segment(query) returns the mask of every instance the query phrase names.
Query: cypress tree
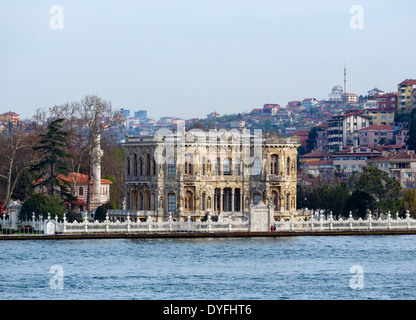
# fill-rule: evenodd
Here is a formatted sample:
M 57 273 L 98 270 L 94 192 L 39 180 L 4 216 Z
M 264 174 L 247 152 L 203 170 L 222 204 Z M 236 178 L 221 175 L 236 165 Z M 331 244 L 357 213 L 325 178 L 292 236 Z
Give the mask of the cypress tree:
M 47 186 L 49 196 L 53 196 L 55 192 L 55 187 L 58 186 L 61 191 L 61 195 L 67 198 L 72 196 L 68 190 L 68 183 L 57 178 L 61 174 L 66 175 L 70 172 L 67 160 L 71 157 L 65 150 L 68 137 L 68 133 L 62 130 L 62 123 L 65 119 L 60 118 L 52 122 L 48 126 L 48 130 L 45 134 L 41 134 L 40 137 L 39 145 L 33 148 L 35 150 L 41 153 L 42 160 L 37 164 L 31 167 L 31 171 L 35 176 L 37 181 L 36 186 L 42 187 Z

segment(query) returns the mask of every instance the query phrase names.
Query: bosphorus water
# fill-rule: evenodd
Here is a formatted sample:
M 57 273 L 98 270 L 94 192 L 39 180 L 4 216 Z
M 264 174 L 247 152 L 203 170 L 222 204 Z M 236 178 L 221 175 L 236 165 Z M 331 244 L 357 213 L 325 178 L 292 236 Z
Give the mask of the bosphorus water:
M 140 239 L 108 239 L 0 241 L 0 296 L 4 299 L 106 299 L 125 300 L 137 299 L 178 300 L 231 300 L 334 299 L 414 299 L 416 295 L 416 235 L 394 235 L 390 236 L 332 236 L 269 238 Z M 358 266 L 362 273 L 356 275 L 354 267 Z M 359 275 L 361 283 L 354 281 Z

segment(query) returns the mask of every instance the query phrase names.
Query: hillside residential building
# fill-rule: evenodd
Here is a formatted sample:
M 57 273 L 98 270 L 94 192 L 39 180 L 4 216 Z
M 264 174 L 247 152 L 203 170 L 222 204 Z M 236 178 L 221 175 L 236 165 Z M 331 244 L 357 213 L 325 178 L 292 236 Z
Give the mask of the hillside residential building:
M 368 127 L 370 123 L 370 118 L 362 113 L 362 111 L 351 111 L 351 112 L 344 114 L 333 116 L 328 120 L 327 145 L 330 151 L 342 150 L 346 146 L 352 146 L 359 141 L 357 141 L 359 137 L 358 132 L 362 129 Z
M 413 150 L 406 150 L 408 151 L 398 152 L 384 153 L 381 156 L 368 159 L 367 163 L 375 165 L 379 169 L 384 171 L 388 173 L 390 177 L 395 179 L 400 182 L 402 187 L 412 187 L 416 186 L 416 156 Z
M 394 138 L 394 128 L 389 125 L 374 125 L 363 129 L 359 130 L 360 137 L 359 141 L 361 146 L 370 146 L 375 147 L 379 145 L 389 145 L 395 143 Z
M 357 94 L 349 93 L 346 93 L 342 94 L 342 102 L 346 104 L 354 104 L 358 103 L 359 99 L 359 96 Z
M 364 110 L 364 114 L 370 118 L 370 125 L 387 125 L 394 126 L 395 114 L 396 109 L 388 109 L 378 108 L 376 109 L 366 109 Z
M 349 178 L 353 172 L 361 172 L 363 167 L 367 166 L 367 160 L 368 160 L 381 155 L 382 153 L 379 151 L 377 149 L 363 146 L 357 147 L 345 147 L 341 152 L 336 152 L 333 156 L 333 162 L 334 170 L 342 173 L 344 178 Z
M 385 94 L 384 94 L 377 96 L 377 100 L 378 108 L 380 109 L 384 109 L 397 111 L 398 109 L 398 94 L 396 93 L 387 93 Z
M 413 100 L 412 102 L 413 97 L 412 94 L 414 89 L 416 89 L 416 80 L 412 79 L 408 79 L 401 82 L 398 86 L 398 107 L 399 111 L 410 113 L 412 111 L 413 107 Z
M 20 115 L 14 112 L 10 111 L 2 114 L 0 114 L 0 122 L 1 122 L 5 125 L 10 123 L 14 125 L 15 125 L 19 124 L 20 120 Z
M 308 99 L 304 99 L 302 102 L 303 107 L 306 109 L 316 106 L 318 104 L 318 100 L 314 98 L 306 98 Z

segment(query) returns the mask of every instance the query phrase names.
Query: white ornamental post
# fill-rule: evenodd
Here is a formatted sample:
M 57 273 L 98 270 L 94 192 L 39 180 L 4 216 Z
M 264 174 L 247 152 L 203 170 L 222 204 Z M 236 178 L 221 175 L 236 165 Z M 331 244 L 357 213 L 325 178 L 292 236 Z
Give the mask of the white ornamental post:
M 109 232 L 109 220 L 108 211 L 106 214 L 105 224 L 106 228 L 106 232 Z
M 35 231 L 35 217 L 36 219 L 35 214 L 33 211 L 32 216 L 32 227 L 34 233 Z
M 84 230 L 87 234 L 88 230 L 88 216 L 87 212 L 85 212 L 84 219 Z
M 329 222 L 330 222 L 329 227 L 331 231 L 333 228 L 333 216 L 332 211 L 330 211 Z
M 409 210 L 406 210 L 406 215 L 407 229 L 410 229 L 410 214 Z
M 208 226 L 207 231 L 210 232 L 211 230 L 211 218 L 210 213 L 208 213 L 207 218 Z
M 192 231 L 191 230 L 191 220 L 190 213 L 188 213 L 188 218 L 187 216 L 188 221 L 187 219 L 188 232 Z
M 228 217 L 228 231 L 231 231 L 232 227 L 231 222 L 231 212 L 229 212 Z
M 172 229 L 172 215 L 173 214 L 169 213 L 169 230 L 171 233 Z
M 63 233 L 66 233 L 66 221 L 67 217 L 66 219 L 66 213 L 64 213 L 63 216 Z
M 313 211 L 312 209 L 311 219 L 310 217 L 311 230 L 313 231 L 314 229 L 314 216 Z
M 290 231 L 293 231 L 294 227 L 293 220 L 293 213 L 291 213 L 290 216 Z
M 130 219 L 128 211 L 127 214 L 127 219 L 126 217 L 127 223 L 127 233 L 131 232 L 130 231 Z
M 391 215 L 389 210 L 387 219 L 388 221 L 388 230 L 390 230 L 391 226 Z
M 349 219 L 349 229 L 352 230 L 353 226 L 352 220 L 353 221 L 352 213 L 350 210 Z
M 324 218 L 323 211 L 321 211 L 320 218 L 320 230 L 323 230 L 323 220 Z
M 368 221 L 369 219 L 369 230 L 372 230 L 372 215 L 370 210 L 369 217 Z

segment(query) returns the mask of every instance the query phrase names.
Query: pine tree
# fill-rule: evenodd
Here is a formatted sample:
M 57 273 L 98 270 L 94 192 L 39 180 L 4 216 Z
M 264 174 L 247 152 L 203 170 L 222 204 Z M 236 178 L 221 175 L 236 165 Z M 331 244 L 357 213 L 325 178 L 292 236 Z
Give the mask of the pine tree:
M 37 182 L 35 186 L 43 187 L 46 186 L 48 190 L 48 194 L 52 197 L 55 193 L 55 186 L 59 187 L 61 195 L 66 198 L 71 197 L 68 191 L 68 187 L 66 182 L 57 177 L 61 174 L 66 175 L 70 172 L 67 160 L 71 157 L 65 150 L 66 146 L 68 133 L 62 130 L 62 122 L 66 119 L 57 119 L 49 124 L 48 130 L 45 134 L 41 134 L 40 137 L 39 145 L 33 148 L 35 150 L 40 152 L 42 160 L 31 168 L 31 172 L 35 175 Z

